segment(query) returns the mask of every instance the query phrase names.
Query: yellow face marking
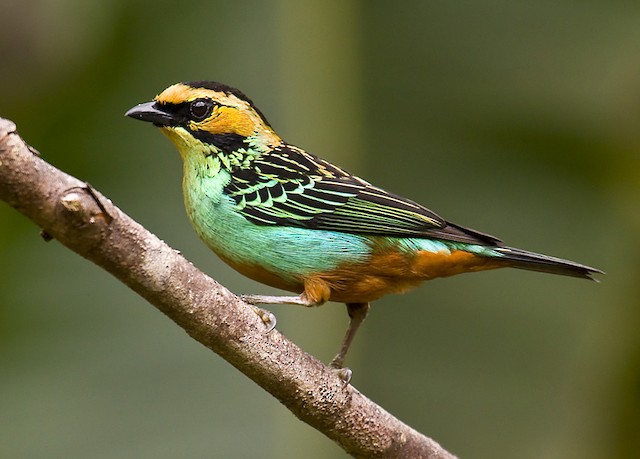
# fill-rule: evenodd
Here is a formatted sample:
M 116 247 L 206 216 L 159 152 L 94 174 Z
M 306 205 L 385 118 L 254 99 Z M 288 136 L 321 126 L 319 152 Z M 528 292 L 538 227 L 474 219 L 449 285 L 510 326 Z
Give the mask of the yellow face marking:
M 177 104 L 194 100 L 200 98 L 212 97 L 216 92 L 203 88 L 193 88 L 183 84 L 179 83 L 171 86 L 166 89 L 155 98 L 157 102 L 173 104 Z
M 236 134 L 247 137 L 251 135 L 254 131 L 254 123 L 251 118 L 247 113 L 234 108 L 223 106 L 215 107 L 210 117 L 201 122 L 190 121 L 190 128 L 204 130 L 211 133 L 218 134 Z
M 282 141 L 270 127 L 266 125 L 250 104 L 234 95 L 203 88 L 195 88 L 179 83 L 167 88 L 154 99 L 158 102 L 169 104 L 178 104 L 204 98 L 211 99 L 217 104 L 210 117 L 200 122 L 191 121 L 189 127 L 193 129 L 205 130 L 214 134 L 236 134 L 246 137 L 256 135 L 267 145 L 276 145 Z
M 176 147 L 181 157 L 184 159 L 192 153 L 196 152 L 201 153 L 203 150 L 203 143 L 194 139 L 184 128 L 166 127 L 161 127 L 160 130 Z

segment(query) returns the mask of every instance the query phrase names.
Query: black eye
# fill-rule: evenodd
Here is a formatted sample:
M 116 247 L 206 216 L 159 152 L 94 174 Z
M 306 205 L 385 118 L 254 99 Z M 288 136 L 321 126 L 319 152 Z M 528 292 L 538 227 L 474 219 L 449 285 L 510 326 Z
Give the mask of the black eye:
M 210 100 L 204 99 L 197 99 L 190 103 L 189 107 L 189 111 L 192 119 L 196 121 L 201 121 L 207 118 L 212 112 L 213 104 Z

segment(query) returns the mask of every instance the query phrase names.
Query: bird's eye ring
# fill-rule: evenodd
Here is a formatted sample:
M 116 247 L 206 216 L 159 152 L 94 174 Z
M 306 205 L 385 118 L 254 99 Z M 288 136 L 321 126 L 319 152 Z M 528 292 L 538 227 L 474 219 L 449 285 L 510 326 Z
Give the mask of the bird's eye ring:
M 192 119 L 196 121 L 201 121 L 207 118 L 212 112 L 213 104 L 210 100 L 204 99 L 197 99 L 190 103 L 189 107 L 189 111 Z

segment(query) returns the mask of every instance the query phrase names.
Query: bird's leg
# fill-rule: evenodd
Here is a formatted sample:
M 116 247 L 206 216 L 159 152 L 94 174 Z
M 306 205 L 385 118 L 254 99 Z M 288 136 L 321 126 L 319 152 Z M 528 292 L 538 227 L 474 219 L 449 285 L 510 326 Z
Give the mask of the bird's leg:
M 330 366 L 335 369 L 339 377 L 348 384 L 352 376 L 352 371 L 348 368 L 344 367 L 344 362 L 346 355 L 358 329 L 366 317 L 370 308 L 369 303 L 347 303 L 346 306 L 350 321 L 339 352 L 330 363 Z M 239 297 L 247 303 L 251 304 L 256 312 L 268 326 L 273 322 L 273 326 L 269 330 L 275 326 L 275 316 L 268 311 L 253 306 L 257 304 L 286 304 L 299 305 L 307 307 L 319 306 L 325 302 L 324 298 L 313 300 L 303 293 L 297 296 L 274 296 L 252 295 L 242 295 Z
M 257 295 L 240 295 L 240 298 L 245 302 L 251 305 L 256 313 L 268 327 L 267 332 L 268 332 L 274 329 L 276 325 L 276 318 L 274 314 L 267 310 L 259 308 L 254 305 L 259 304 L 286 304 L 299 305 L 309 307 L 317 306 L 323 303 L 324 301 L 319 302 L 311 300 L 303 293 L 297 296 L 279 296 Z
M 309 299 L 304 293 L 297 296 L 280 296 L 258 295 L 240 295 L 240 298 L 247 303 L 254 305 L 259 304 L 285 304 L 298 305 L 310 307 L 321 305 L 323 302 L 314 301 Z
M 370 308 L 369 303 L 346 303 L 348 314 L 350 318 L 350 322 L 342 343 L 340 350 L 331 362 L 330 366 L 339 370 L 339 376 L 348 383 L 351 378 L 351 370 L 344 368 L 344 360 L 354 337 L 358 329 L 366 317 Z

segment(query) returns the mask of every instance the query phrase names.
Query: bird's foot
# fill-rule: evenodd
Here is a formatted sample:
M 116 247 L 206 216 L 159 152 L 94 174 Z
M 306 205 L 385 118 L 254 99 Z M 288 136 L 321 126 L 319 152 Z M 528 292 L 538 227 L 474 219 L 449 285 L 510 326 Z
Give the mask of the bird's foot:
M 252 308 L 256 314 L 260 317 L 262 321 L 267 327 L 265 333 L 269 333 L 271 331 L 275 328 L 277 323 L 276 316 L 271 312 L 267 310 L 259 308 L 255 306 L 251 305 Z
M 351 380 L 352 376 L 352 372 L 349 368 L 344 366 L 344 356 L 337 354 L 334 358 L 329 365 L 334 371 L 340 379 L 342 379 L 347 385 Z
M 345 384 L 349 384 L 351 380 L 353 375 L 352 370 L 346 367 L 340 367 L 334 366 L 333 361 L 330 365 L 336 374 Z

